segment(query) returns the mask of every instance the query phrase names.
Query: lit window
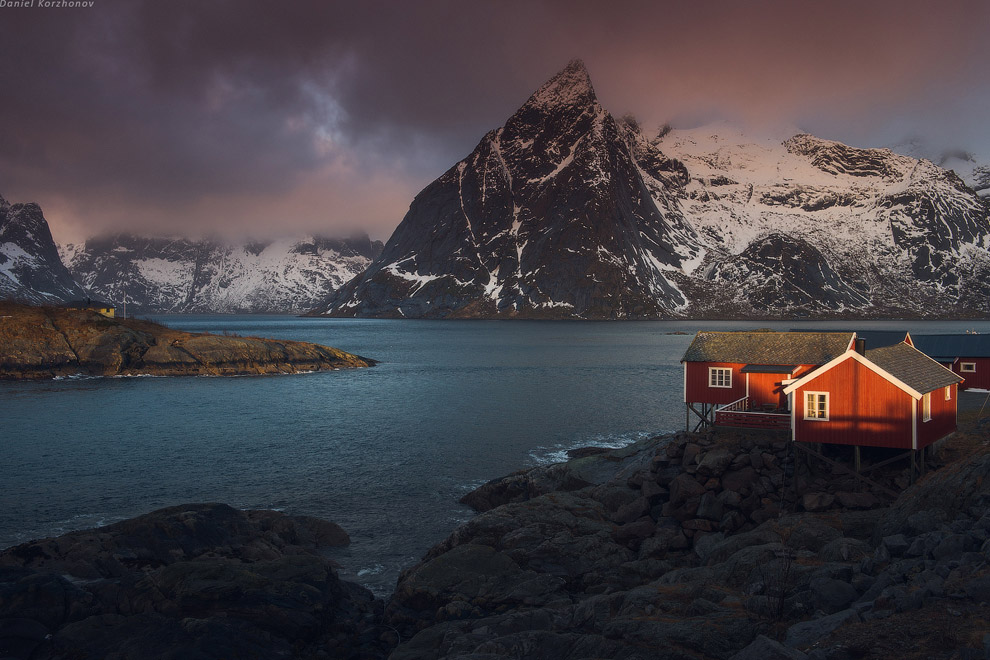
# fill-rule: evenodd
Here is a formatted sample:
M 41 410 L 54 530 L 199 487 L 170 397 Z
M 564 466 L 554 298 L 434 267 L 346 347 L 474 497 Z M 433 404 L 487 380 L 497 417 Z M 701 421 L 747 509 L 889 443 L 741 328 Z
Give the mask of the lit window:
M 731 388 L 732 384 L 732 371 L 728 368 L 709 368 L 709 383 L 710 387 L 725 388 Z
M 951 386 L 946 386 L 944 389 L 944 396 L 946 401 L 950 401 L 951 399 Z
M 925 393 L 922 398 L 922 411 L 923 423 L 931 420 L 931 393 Z
M 960 365 L 960 372 L 965 373 L 976 373 L 976 363 L 972 362 L 962 362 Z
M 829 394 L 825 392 L 805 392 L 805 412 L 804 419 L 809 420 L 822 420 L 827 421 L 829 418 Z

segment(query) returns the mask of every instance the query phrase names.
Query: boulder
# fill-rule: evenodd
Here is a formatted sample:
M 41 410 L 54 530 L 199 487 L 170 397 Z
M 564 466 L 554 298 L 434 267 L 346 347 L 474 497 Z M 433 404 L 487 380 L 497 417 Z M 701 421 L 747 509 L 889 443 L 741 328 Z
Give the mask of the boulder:
M 728 660 L 805 660 L 808 656 L 804 653 L 792 648 L 787 647 L 763 635 L 759 635 L 753 642 L 737 653 L 731 656 Z
M 852 492 L 842 491 L 835 494 L 836 499 L 842 507 L 849 509 L 870 509 L 878 505 L 879 501 L 875 496 L 870 493 L 862 492 Z
M 698 460 L 698 473 L 705 476 L 711 476 L 718 477 L 723 474 L 732 462 L 736 454 L 728 448 L 717 447 L 701 455 Z
M 752 492 L 753 484 L 758 481 L 759 475 L 753 468 L 748 466 L 740 469 L 724 473 L 721 478 L 722 489 L 737 492 L 744 497 Z
M 804 510 L 812 512 L 828 509 L 832 505 L 835 500 L 835 496 L 829 493 L 819 492 L 814 492 L 810 493 L 805 493 L 802 497 L 801 502 Z
M 859 614 L 854 609 L 847 609 L 836 613 L 816 619 L 795 624 L 788 629 L 785 635 L 784 645 L 793 648 L 805 648 L 812 645 L 843 625 L 860 620 Z

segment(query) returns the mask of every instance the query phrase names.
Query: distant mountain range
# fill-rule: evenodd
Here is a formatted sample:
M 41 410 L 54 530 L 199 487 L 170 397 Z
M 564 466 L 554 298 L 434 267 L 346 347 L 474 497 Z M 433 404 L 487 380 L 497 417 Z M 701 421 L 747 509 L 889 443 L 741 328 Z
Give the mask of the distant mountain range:
M 39 206 L 8 203 L 0 198 L 0 296 L 44 303 L 91 295 L 119 304 L 125 293 L 131 309 L 148 312 L 311 312 L 316 315 L 403 318 L 564 318 L 599 319 L 816 317 L 820 318 L 951 317 L 987 316 L 990 306 L 990 169 L 962 151 L 938 155 L 938 163 L 885 149 L 861 149 L 804 134 L 778 139 L 754 138 L 726 125 L 646 133 L 632 117 L 614 118 L 599 103 L 584 65 L 576 60 L 538 90 L 505 124 L 485 135 L 473 152 L 420 192 L 385 246 L 366 237 L 338 239 L 312 237 L 263 242 L 232 242 L 111 235 L 64 247 L 61 261 Z M 918 157 L 932 151 L 913 141 L 897 147 Z
M 361 271 L 380 253 L 383 244 L 365 236 L 342 239 L 312 237 L 256 242 L 231 243 L 215 240 L 193 240 L 177 238 L 154 238 L 117 234 L 88 240 L 83 245 L 66 245 L 61 254 L 70 272 L 82 285 L 96 295 L 118 303 L 126 296 L 129 308 L 142 311 L 178 313 L 300 313 L 312 308 L 332 291 Z
M 821 317 L 954 316 L 990 313 L 990 207 L 959 176 L 930 162 L 896 154 L 886 149 L 860 149 L 803 134 L 784 140 L 753 139 L 724 126 L 646 135 L 632 118 L 615 120 L 598 102 L 585 66 L 576 60 L 538 90 L 503 126 L 486 134 L 474 151 L 418 194 L 404 219 L 367 270 L 331 295 L 314 313 L 338 316 L 465 318 L 632 318 L 817 316 Z

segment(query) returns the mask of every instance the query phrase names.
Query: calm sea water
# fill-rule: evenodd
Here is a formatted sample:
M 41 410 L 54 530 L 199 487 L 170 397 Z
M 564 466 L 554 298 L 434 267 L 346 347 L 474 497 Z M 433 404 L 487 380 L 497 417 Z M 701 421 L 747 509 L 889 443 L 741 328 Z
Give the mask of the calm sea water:
M 567 449 L 589 445 L 619 446 L 645 436 L 684 427 L 680 358 L 697 329 L 752 329 L 753 323 L 649 322 L 402 321 L 314 319 L 274 316 L 156 316 L 174 328 L 304 340 L 327 344 L 382 361 L 375 368 L 288 376 L 224 378 L 107 378 L 0 384 L 0 548 L 33 539 L 120 520 L 164 506 L 197 501 L 220 501 L 241 508 L 269 508 L 332 519 L 349 531 L 353 545 L 334 554 L 346 575 L 385 595 L 393 588 L 398 573 L 473 514 L 457 500 L 482 482 L 530 465 L 562 459 Z M 990 322 L 877 323 L 858 327 L 933 332 L 990 331 Z M 760 327 L 788 329 L 801 323 L 759 323 Z M 805 326 L 848 328 L 850 323 L 815 323 Z

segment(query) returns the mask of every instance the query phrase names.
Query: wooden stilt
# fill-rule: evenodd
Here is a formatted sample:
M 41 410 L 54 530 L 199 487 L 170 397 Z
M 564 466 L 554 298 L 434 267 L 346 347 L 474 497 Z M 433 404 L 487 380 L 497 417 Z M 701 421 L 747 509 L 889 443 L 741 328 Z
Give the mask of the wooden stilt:
M 922 448 L 920 455 L 920 474 L 923 475 L 926 473 L 926 452 L 927 448 Z
M 915 481 L 916 472 L 917 468 L 917 451 L 912 449 L 910 459 L 910 482 L 912 485 Z
M 854 459 L 854 469 L 856 473 L 861 473 L 861 450 L 860 446 L 856 445 L 853 447 Z

